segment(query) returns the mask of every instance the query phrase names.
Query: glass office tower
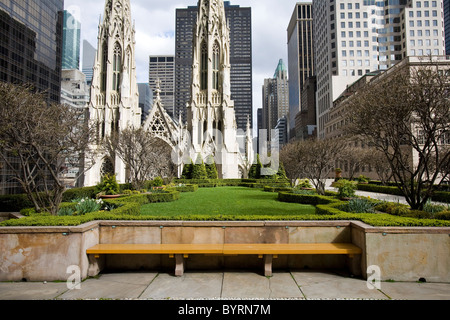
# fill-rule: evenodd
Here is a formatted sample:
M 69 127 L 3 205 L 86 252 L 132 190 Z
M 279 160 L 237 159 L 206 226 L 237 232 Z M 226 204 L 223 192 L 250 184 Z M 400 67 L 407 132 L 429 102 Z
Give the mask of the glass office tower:
M 64 12 L 63 29 L 63 40 L 62 69 L 80 69 L 80 57 L 81 25 L 72 14 L 65 10 Z
M 49 102 L 60 102 L 61 90 L 62 42 L 63 36 L 63 20 L 64 0 L 48 0 L 44 1 L 36 0 L 21 1 L 5 0 L 0 0 L 0 81 L 20 84 L 25 83 L 33 84 L 37 89 L 46 93 Z M 0 194 L 22 193 L 23 191 L 19 184 L 12 179 L 8 167 L 3 165 L 0 170 Z

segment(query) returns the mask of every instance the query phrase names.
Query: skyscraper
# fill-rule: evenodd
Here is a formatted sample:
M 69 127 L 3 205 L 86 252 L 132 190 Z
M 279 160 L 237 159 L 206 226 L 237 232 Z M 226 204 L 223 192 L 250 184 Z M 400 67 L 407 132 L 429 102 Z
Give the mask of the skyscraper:
M 267 137 L 270 142 L 273 138 L 271 130 L 275 129 L 280 119 L 287 116 L 289 112 L 289 93 L 288 74 L 287 69 L 282 59 L 280 59 L 274 74 L 273 78 L 265 79 L 263 87 L 263 129 L 267 129 Z M 287 118 L 284 120 L 287 128 Z
M 157 82 L 159 79 L 161 101 L 168 114 L 173 117 L 174 113 L 174 100 L 175 78 L 175 60 L 174 56 L 150 56 L 149 71 L 149 86 L 154 94 L 157 87 Z
M 236 120 L 239 129 L 246 130 L 247 118 L 250 117 L 250 122 L 253 123 L 252 104 L 253 106 L 252 83 L 252 59 L 251 8 L 246 8 L 235 5 L 231 5 L 229 1 L 224 1 L 225 12 L 227 21 L 229 21 L 230 33 L 231 90 L 231 97 L 235 104 Z M 197 6 L 189 6 L 188 8 L 176 10 L 176 44 L 175 67 L 175 103 L 174 118 L 178 119 L 180 112 L 184 121 L 187 121 L 186 104 L 190 99 L 190 89 L 192 71 L 193 33 L 193 29 L 197 19 L 197 14 L 198 10 Z
M 444 55 L 443 24 L 443 0 L 425 1 L 414 1 L 410 0 L 388 1 L 349 0 L 344 2 L 330 1 L 313 1 L 313 8 L 315 51 L 315 62 L 317 81 L 317 112 L 318 138 L 324 138 L 329 109 L 331 108 L 335 99 L 352 83 L 368 72 L 379 70 L 386 70 L 408 56 Z
M 61 64 L 63 29 L 63 18 L 64 0 L 59 0 L 37 1 L 39 0 L 19 1 L 0 0 L 0 81 L 20 84 L 25 83 L 33 84 L 39 91 L 45 92 L 49 102 L 60 103 L 61 91 Z M 21 185 L 11 178 L 12 174 L 6 165 L 0 165 L 0 194 L 22 193 Z M 19 160 L 11 158 L 10 162 L 19 164 Z
M 288 27 L 288 49 L 289 89 L 289 116 L 288 120 L 290 130 L 289 135 L 289 139 L 295 138 L 295 120 L 297 115 L 301 110 L 302 100 L 301 95 L 305 81 L 309 77 L 313 76 L 315 72 L 314 63 L 313 21 L 312 3 L 297 3 L 296 5 Z
M 0 81 L 15 83 L 33 83 L 41 91 L 46 91 L 50 102 L 60 102 L 63 26 L 63 18 L 64 0 L 39 1 L 35 0 L 25 1 L 18 1 L 0 0 L 0 19 L 1 23 L 0 34 Z
M 82 67 L 82 71 L 86 76 L 86 81 L 89 86 L 91 85 L 92 81 L 95 58 L 97 52 L 95 48 L 86 40 L 84 40 L 83 43 L 83 56 Z
M 80 47 L 81 25 L 71 13 L 66 10 L 64 12 L 63 35 L 63 40 L 62 69 L 80 69 Z

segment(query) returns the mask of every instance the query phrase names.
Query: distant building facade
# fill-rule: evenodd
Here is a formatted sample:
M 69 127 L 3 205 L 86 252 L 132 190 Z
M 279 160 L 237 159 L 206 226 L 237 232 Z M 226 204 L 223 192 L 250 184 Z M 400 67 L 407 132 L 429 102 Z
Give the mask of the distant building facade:
M 338 98 L 348 85 L 356 81 L 365 74 L 378 70 L 386 70 L 398 63 L 408 56 L 439 56 L 445 54 L 444 37 L 444 23 L 443 0 L 425 1 L 406 0 L 398 1 L 371 1 L 349 0 L 336 2 L 331 4 L 327 1 L 313 1 L 313 9 L 314 29 L 313 34 L 315 41 L 315 62 L 317 81 L 317 113 L 318 137 L 322 139 L 327 134 L 325 130 L 333 103 Z
M 174 109 L 175 101 L 174 97 L 175 91 L 175 56 L 150 56 L 149 69 L 149 85 L 152 92 L 154 94 L 157 86 L 156 83 L 159 79 L 160 83 L 160 93 L 161 101 L 164 107 L 170 116 L 174 117 Z
M 288 47 L 289 103 L 289 140 L 296 137 L 295 123 L 297 114 L 301 111 L 302 101 L 302 96 L 301 96 L 306 79 L 315 75 L 314 58 L 313 23 L 312 2 L 308 3 L 296 3 L 288 28 Z
M 278 123 L 278 120 L 289 114 L 289 95 L 288 72 L 283 60 L 280 59 L 274 74 L 273 78 L 265 79 L 262 90 L 263 102 L 263 111 L 262 113 L 263 129 L 267 130 L 267 140 L 270 141 L 273 139 L 271 130 L 275 129 Z
M 86 76 L 86 81 L 89 86 L 92 84 L 93 72 L 95 59 L 97 52 L 97 51 L 87 40 L 83 40 L 83 56 L 82 67 L 82 71 Z

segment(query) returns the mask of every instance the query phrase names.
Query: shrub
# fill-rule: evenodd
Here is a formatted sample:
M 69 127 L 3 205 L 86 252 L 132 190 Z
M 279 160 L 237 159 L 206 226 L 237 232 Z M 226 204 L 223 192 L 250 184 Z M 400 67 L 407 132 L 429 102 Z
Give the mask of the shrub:
M 297 182 L 296 188 L 302 189 L 303 188 L 312 188 L 312 186 L 309 180 L 310 179 L 298 179 Z
M 376 203 L 373 202 L 367 199 L 361 198 L 354 198 L 356 199 L 352 199 L 346 204 L 341 206 L 341 210 L 352 213 L 374 213 L 375 209 Z
M 87 187 L 70 189 L 66 190 L 63 195 L 63 202 L 70 202 L 75 199 L 88 198 L 95 198 L 95 197 L 98 192 L 97 193 L 97 189 L 94 185 L 94 187 Z
M 74 203 L 76 203 L 75 208 L 76 214 L 79 215 L 84 215 L 88 213 L 96 212 L 102 209 L 103 203 L 104 202 L 100 199 L 96 200 L 97 199 L 83 198 L 78 200 L 74 200 Z
M 433 214 L 439 213 L 448 209 L 450 208 L 443 205 L 438 205 L 432 204 L 430 200 L 424 205 L 423 211 Z
M 120 190 L 120 187 L 116 180 L 116 176 L 114 175 L 107 174 L 102 177 L 102 181 L 97 185 L 97 192 L 100 193 L 107 195 L 115 195 L 119 194 Z
M 344 179 L 340 179 L 339 181 L 335 183 L 335 187 L 338 188 L 339 197 L 342 198 L 350 198 L 355 196 L 355 191 L 357 187 L 357 183 L 353 181 L 351 181 Z
M 410 211 L 409 206 L 403 204 L 390 202 L 383 202 L 381 203 L 376 205 L 375 209 L 386 213 L 399 216 L 403 216 L 407 215 Z

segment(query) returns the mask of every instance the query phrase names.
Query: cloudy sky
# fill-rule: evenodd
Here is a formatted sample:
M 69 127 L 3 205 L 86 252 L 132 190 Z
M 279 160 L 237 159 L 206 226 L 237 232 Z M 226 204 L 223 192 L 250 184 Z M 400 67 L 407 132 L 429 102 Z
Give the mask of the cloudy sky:
M 254 88 L 253 101 L 254 109 L 260 108 L 262 104 L 261 89 L 264 79 L 272 77 L 279 59 L 284 59 L 287 65 L 287 28 L 297 1 L 293 0 L 276 1 L 272 0 L 231 0 L 231 4 L 252 8 L 253 60 L 253 84 Z M 148 82 L 148 67 L 149 55 L 175 55 L 175 8 L 184 8 L 197 4 L 197 0 L 131 0 L 132 18 L 136 25 L 136 59 L 138 71 L 138 82 Z M 97 35 L 100 16 L 103 15 L 105 0 L 65 0 L 65 9 L 73 13 L 81 23 L 82 40 L 87 40 L 95 47 L 97 47 Z

